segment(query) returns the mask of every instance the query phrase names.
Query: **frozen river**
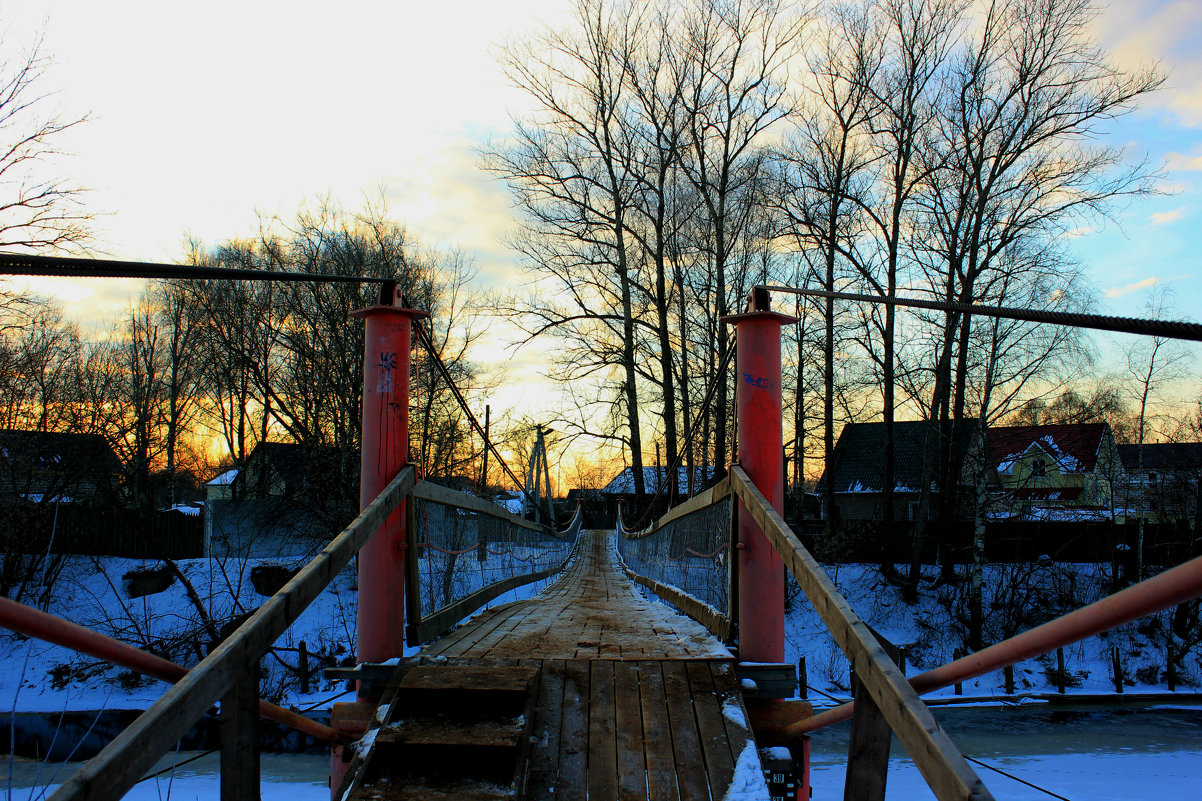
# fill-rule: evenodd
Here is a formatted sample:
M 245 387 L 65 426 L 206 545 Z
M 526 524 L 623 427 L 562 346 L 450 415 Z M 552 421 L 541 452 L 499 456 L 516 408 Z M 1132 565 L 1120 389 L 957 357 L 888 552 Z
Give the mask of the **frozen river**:
M 935 710 L 941 722 L 965 754 L 1074 801 L 1164 801 L 1202 798 L 1202 709 L 1053 710 L 1043 705 L 997 709 L 965 708 Z M 327 797 L 328 757 L 321 755 L 264 754 L 262 767 L 263 801 L 324 801 Z M 216 798 L 218 794 L 218 758 L 215 753 L 170 771 L 171 763 L 197 755 L 186 752 L 163 759 L 159 768 L 168 772 L 140 784 L 127 798 L 137 801 Z M 815 801 L 841 800 L 847 740 L 846 723 L 813 737 L 813 780 Z M 33 760 L 17 759 L 11 772 L 12 800 L 42 798 L 47 785 L 60 783 L 74 766 L 42 765 Z M 892 801 L 925 801 L 934 797 L 895 741 L 886 797 Z M 978 771 L 996 798 L 1022 801 L 1054 797 L 978 766 Z
M 964 754 L 1073 801 L 1156 801 L 1202 799 L 1202 709 L 1052 710 L 1041 705 L 1003 708 L 935 708 L 935 715 Z M 814 800 L 841 799 L 847 746 L 848 724 L 815 734 L 812 741 Z M 935 798 L 895 738 L 887 787 L 887 798 L 893 801 L 924 801 Z M 1023 801 L 1055 797 L 978 765 L 973 766 L 996 798 Z

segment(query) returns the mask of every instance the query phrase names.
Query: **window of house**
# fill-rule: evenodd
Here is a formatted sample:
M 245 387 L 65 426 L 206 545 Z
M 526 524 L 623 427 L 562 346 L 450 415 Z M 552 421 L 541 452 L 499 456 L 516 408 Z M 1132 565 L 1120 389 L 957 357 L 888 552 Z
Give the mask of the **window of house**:
M 1044 477 L 1046 474 L 1046 467 L 1044 459 L 1040 458 L 1033 458 L 1030 464 L 1030 475 L 1033 477 Z

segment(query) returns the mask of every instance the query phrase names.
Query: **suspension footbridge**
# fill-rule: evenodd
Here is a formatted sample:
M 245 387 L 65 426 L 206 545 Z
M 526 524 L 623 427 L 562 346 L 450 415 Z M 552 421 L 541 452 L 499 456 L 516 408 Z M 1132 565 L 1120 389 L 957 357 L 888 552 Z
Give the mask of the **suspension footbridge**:
M 421 481 L 408 461 L 409 353 L 421 312 L 408 308 L 396 287 L 385 283 L 376 305 L 352 313 L 365 322 L 361 514 L 190 671 L 14 602 L 0 602 L 0 624 L 175 682 L 159 700 L 56 791 L 54 799 L 118 799 L 202 716 L 221 703 L 222 799 L 255 799 L 259 794 L 256 724 L 261 714 L 331 743 L 332 799 L 417 798 L 514 799 L 701 799 L 807 797 L 808 731 L 852 719 L 845 797 L 873 801 L 884 798 L 891 736 L 896 736 L 940 801 L 993 798 L 990 792 L 923 703 L 918 694 L 984 674 L 1202 594 L 1202 559 L 1193 560 L 1057 620 L 909 679 L 783 519 L 780 329 L 793 319 L 772 311 L 767 289 L 753 290 L 744 313 L 724 319 L 736 329 L 738 460 L 721 481 L 638 530 L 583 530 L 580 509 L 570 521 L 533 522 L 487 502 Z M 336 706 L 329 727 L 258 700 L 257 664 L 278 637 L 356 556 L 359 600 L 354 667 L 330 672 L 357 682 L 357 700 Z M 794 578 L 854 669 L 855 704 L 814 715 L 808 704 L 794 700 L 793 667 L 783 663 L 784 572 Z M 506 593 L 545 579 L 552 582 L 541 594 L 471 615 Z

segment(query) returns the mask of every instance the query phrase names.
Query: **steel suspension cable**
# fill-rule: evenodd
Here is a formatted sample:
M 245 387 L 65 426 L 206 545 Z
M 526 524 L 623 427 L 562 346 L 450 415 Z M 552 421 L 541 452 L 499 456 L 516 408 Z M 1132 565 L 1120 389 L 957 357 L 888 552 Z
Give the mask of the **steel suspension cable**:
M 996 318 L 1010 319 L 1132 334 L 1156 336 L 1193 341 L 1202 341 L 1202 324 L 1186 322 L 1109 316 L 1081 313 L 985 306 L 967 303 L 936 301 L 917 298 L 858 294 L 763 284 L 762 289 L 811 297 L 907 307 Z
M 710 408 L 716 388 L 724 377 L 737 349 L 736 338 L 732 335 L 728 341 L 727 352 L 716 373 L 704 397 L 700 410 L 694 417 L 694 423 L 684 444 L 679 450 L 676 458 L 668 469 L 668 473 L 672 476 L 673 486 L 677 486 L 677 472 L 696 434 L 698 428 L 696 421 L 702 419 Z M 663 493 L 664 487 L 664 482 L 661 474 L 656 493 L 635 524 L 636 529 L 640 529 L 645 523 L 650 523 L 649 516 L 656 503 Z
M 453 380 L 448 369 L 435 348 L 425 327 L 419 324 L 415 326 L 419 340 L 433 361 L 440 374 L 473 427 L 480 435 L 487 449 L 493 454 L 504 471 L 526 497 L 537 507 L 537 501 L 504 460 L 470 408 L 464 396 Z M 552 524 L 558 525 L 552 509 Z M 409 301 L 403 301 L 407 306 Z
M 0 253 L 0 275 L 44 277 L 160 279 L 179 280 L 218 279 L 287 282 L 342 283 L 371 283 L 384 284 L 395 282 L 395 278 L 354 275 L 353 276 L 198 265 L 183 265 L 148 262 Z
M 973 763 L 1032 788 L 1062 801 L 1071 801 L 1071 800 L 1054 792 L 994 766 L 988 764 L 970 756 L 964 755 L 965 759 Z

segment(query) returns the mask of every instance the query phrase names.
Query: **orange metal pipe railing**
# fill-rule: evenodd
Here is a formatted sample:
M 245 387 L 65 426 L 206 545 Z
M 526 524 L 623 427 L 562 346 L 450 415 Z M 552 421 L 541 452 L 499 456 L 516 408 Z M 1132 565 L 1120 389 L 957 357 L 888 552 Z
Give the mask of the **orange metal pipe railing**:
M 179 682 L 188 672 L 187 668 L 63 619 L 37 610 L 0 596 L 0 625 L 19 633 L 69 648 L 171 683 Z M 323 740 L 334 742 L 341 738 L 335 729 L 260 699 L 259 704 L 260 716 Z
M 919 694 L 931 692 L 1011 665 L 1195 598 L 1202 596 L 1202 556 L 1174 568 L 1021 634 L 939 667 L 914 676 L 908 681 Z M 797 736 L 850 719 L 854 703 L 845 704 L 789 726 L 785 732 L 790 736 Z

